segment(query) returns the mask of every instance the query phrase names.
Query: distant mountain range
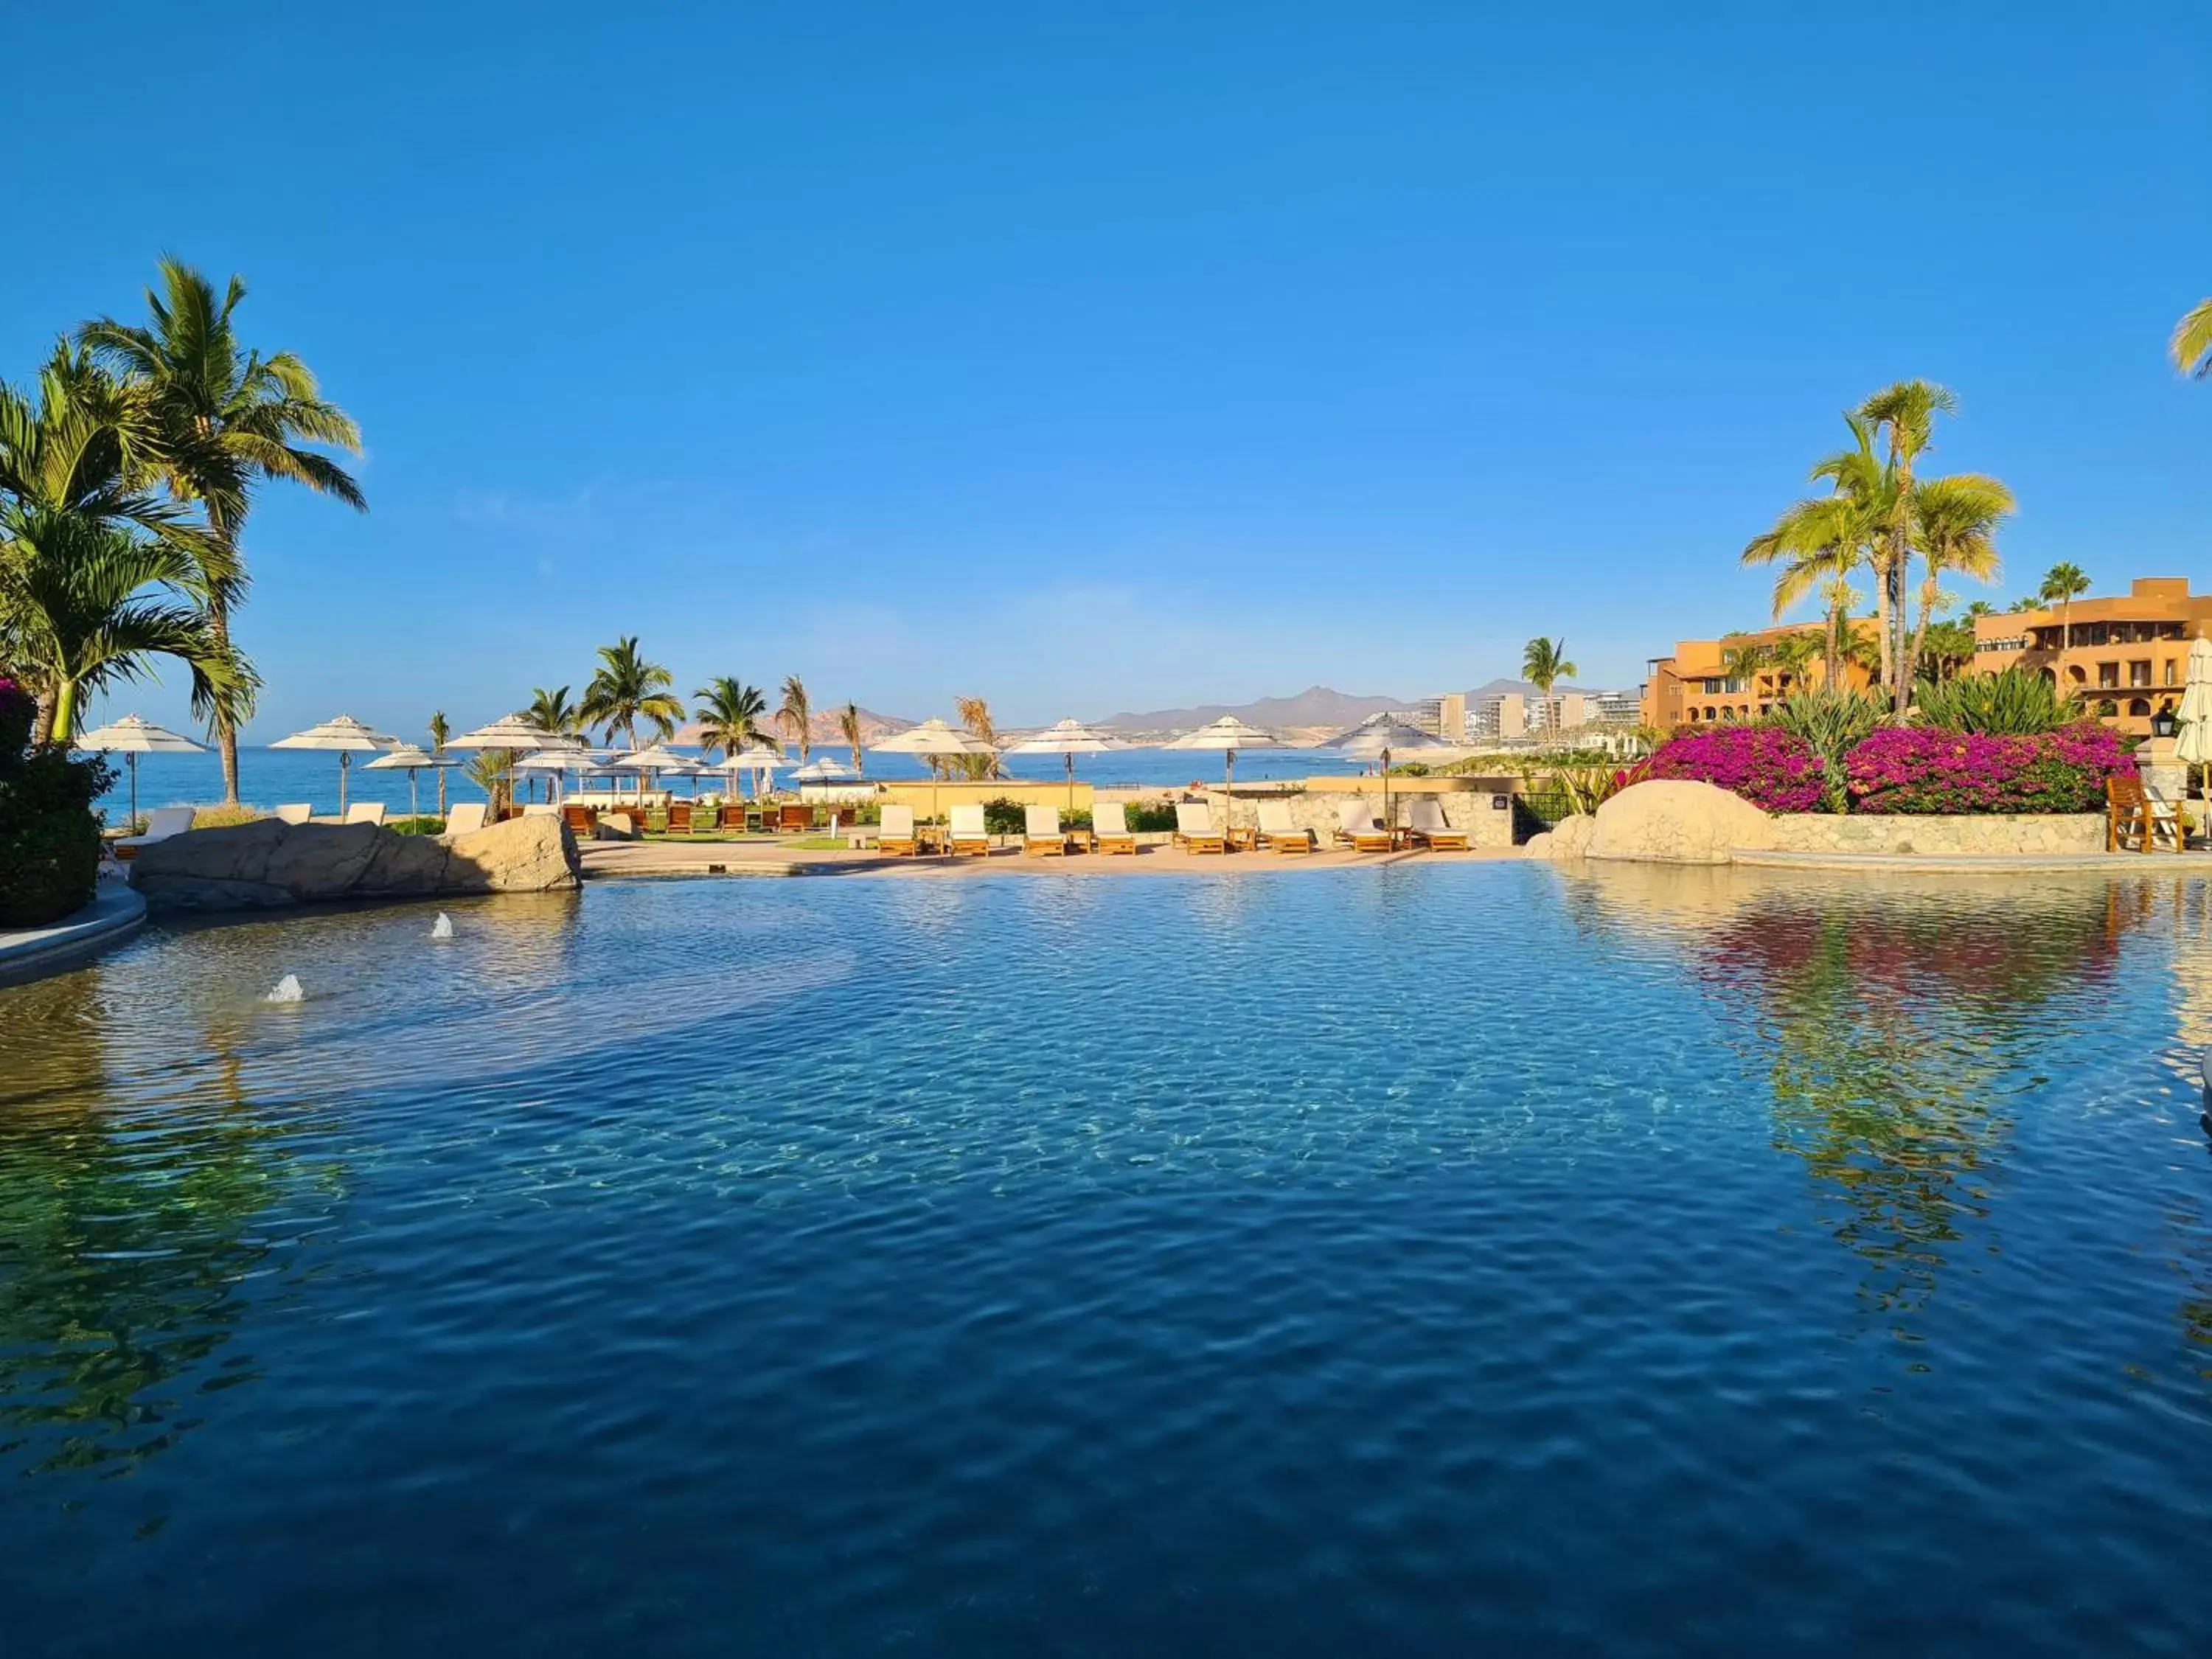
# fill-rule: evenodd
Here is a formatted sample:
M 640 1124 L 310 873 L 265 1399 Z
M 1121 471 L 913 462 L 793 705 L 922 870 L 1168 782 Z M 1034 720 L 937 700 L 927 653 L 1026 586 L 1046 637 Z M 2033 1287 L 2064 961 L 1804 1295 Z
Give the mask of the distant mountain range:
M 1316 730 L 1337 731 L 1352 726 L 1373 714 L 1407 708 L 1407 700 L 1390 696 L 1352 695 L 1316 685 L 1291 697 L 1267 697 L 1241 705 L 1206 705 L 1135 713 L 1123 712 L 1096 723 L 1102 727 L 1133 732 L 1151 732 L 1191 728 L 1231 714 L 1252 725 L 1290 733 Z

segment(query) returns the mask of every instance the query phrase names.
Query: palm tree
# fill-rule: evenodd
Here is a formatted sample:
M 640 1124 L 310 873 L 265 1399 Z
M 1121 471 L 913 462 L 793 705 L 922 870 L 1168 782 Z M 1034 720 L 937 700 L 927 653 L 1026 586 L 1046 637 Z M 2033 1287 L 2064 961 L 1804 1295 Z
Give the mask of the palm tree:
M 811 703 L 806 690 L 798 675 L 787 677 L 782 687 L 782 701 L 775 716 L 791 734 L 798 747 L 802 765 L 806 762 L 811 750 Z
M 503 817 L 513 799 L 514 752 L 506 750 L 489 749 L 477 750 L 465 768 L 470 778 L 487 793 L 494 821 Z
M 1559 722 L 1559 711 L 1552 707 L 1552 690 L 1559 679 L 1571 678 L 1579 672 L 1577 665 L 1565 659 L 1565 637 L 1554 640 L 1540 635 L 1527 641 L 1522 669 L 1522 677 L 1536 687 L 1547 708 L 1550 729 L 1556 733 Z
M 235 561 L 255 485 L 271 479 L 295 482 L 365 512 L 366 499 L 353 476 L 307 444 L 360 453 L 360 429 L 341 409 L 323 398 L 315 376 L 296 355 L 282 351 L 264 357 L 240 343 L 232 319 L 247 289 L 233 275 L 221 300 L 200 272 L 170 256 L 160 262 L 161 291 L 146 290 L 149 324 L 135 327 L 106 317 L 82 325 L 77 337 L 99 361 L 118 371 L 138 398 L 134 447 L 176 498 L 200 507 L 210 531 Z M 227 709 L 215 710 L 227 803 L 239 800 L 236 720 Z M 244 592 L 242 575 L 210 596 L 211 619 L 217 641 L 228 641 L 231 611 Z
M 992 753 L 949 757 L 972 780 L 979 781 L 1001 778 L 1006 775 L 1002 760 L 997 750 L 997 732 L 986 700 L 980 697 L 959 697 L 955 700 L 956 712 L 970 735 L 992 746 Z
M 2063 648 L 2071 649 L 2070 605 L 2073 599 L 2088 592 L 2091 581 L 2080 567 L 2069 562 L 2055 564 L 2045 574 L 2036 596 L 2044 605 L 2058 604 L 2062 610 Z
M 1780 563 L 1772 593 L 1772 615 L 1777 621 L 1811 591 L 1830 592 L 1839 583 L 1847 590 L 1850 577 L 1867 561 L 1879 528 L 1881 467 L 1873 462 L 1863 430 L 1856 428 L 1868 465 L 1859 465 L 1857 452 L 1844 452 L 1820 464 L 1834 486 L 1830 495 L 1802 500 L 1785 509 L 1772 528 L 1749 542 L 1740 556 L 1745 565 Z M 1823 673 L 1828 684 L 1837 684 L 1841 672 L 1843 616 L 1830 600 Z
M 544 688 L 533 688 L 532 701 L 523 718 L 536 729 L 552 736 L 574 737 L 581 735 L 585 726 L 580 708 L 568 701 L 568 686 L 564 685 L 549 691 Z
M 2206 298 L 2182 318 L 2170 341 L 2170 353 L 2178 370 L 2201 379 L 2212 377 L 2212 297 Z
M 762 726 L 768 714 L 764 692 L 731 676 L 717 677 L 693 692 L 693 718 L 702 723 L 700 742 L 709 755 L 718 749 L 731 757 L 749 747 L 775 746 Z
M 450 735 L 450 725 L 443 710 L 434 711 L 428 723 L 428 732 L 432 740 L 432 754 L 442 755 Z M 435 769 L 438 791 L 438 814 L 442 818 L 447 816 L 447 771 L 450 769 L 441 767 Z
M 599 648 L 599 664 L 576 712 L 581 726 L 603 726 L 611 743 L 617 732 L 624 737 L 623 748 L 635 750 L 636 725 L 645 721 L 659 739 L 669 737 L 685 714 L 681 702 L 670 691 L 674 678 L 666 667 L 644 660 L 639 651 L 637 636 L 621 636 L 614 645 Z
M 1917 542 L 1925 565 L 1917 626 L 1906 662 L 1917 672 L 1933 617 L 1941 602 L 1940 579 L 1946 570 L 1954 570 L 1987 582 L 1999 573 L 1999 558 L 1995 538 L 1999 524 L 2015 511 L 2014 496 L 2002 482 L 1983 474 L 1960 474 L 1923 481 L 1915 486 L 1913 515 Z
M 841 734 L 849 747 L 856 775 L 865 776 L 863 743 L 864 733 L 861 713 L 856 702 L 849 702 L 839 712 L 838 721 Z
M 1776 672 L 1778 694 L 1803 688 L 1806 671 L 1813 660 L 1825 656 L 1822 635 L 1800 629 L 1789 632 L 1766 647 L 1766 660 Z
M 1903 650 L 1906 620 L 1904 594 L 1911 544 L 1915 464 L 1931 441 L 1936 416 L 1957 412 L 1956 398 L 1944 387 L 1923 380 L 1902 380 L 1869 397 L 1856 411 L 1857 418 L 1887 438 L 1887 465 L 1894 483 L 1886 548 L 1877 569 L 1890 608 L 1884 624 L 1896 630 L 1892 662 L 1897 665 L 1893 692 L 1895 712 L 1901 716 L 1908 707 L 1911 690 L 1910 658 Z

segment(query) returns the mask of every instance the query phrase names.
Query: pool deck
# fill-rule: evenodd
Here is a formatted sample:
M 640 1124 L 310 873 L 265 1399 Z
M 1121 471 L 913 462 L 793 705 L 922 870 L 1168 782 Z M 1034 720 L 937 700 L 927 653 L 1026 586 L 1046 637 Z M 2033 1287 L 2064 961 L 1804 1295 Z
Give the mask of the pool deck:
M 38 975 L 77 963 L 137 931 L 144 922 L 148 908 L 143 896 L 121 882 L 102 883 L 92 902 L 63 921 L 42 927 L 0 931 L 0 981 Z
M 2212 875 L 2212 857 L 2198 851 L 2185 854 L 2136 852 L 1990 856 L 1780 852 L 1738 848 L 1734 853 L 1735 864 L 1741 866 L 1816 871 L 1899 871 L 2002 875 L 2064 872 L 2195 877 Z
M 1143 848 L 1136 856 L 1080 854 L 1067 857 L 1030 856 L 1013 847 L 994 848 L 989 855 L 890 857 L 870 851 L 805 850 L 769 844 L 592 842 L 580 848 L 586 878 L 681 876 L 779 877 L 860 875 L 953 878 L 981 872 L 1063 876 L 1108 876 L 1133 874 L 1248 874 L 1263 871 L 1371 867 L 1411 861 L 1451 864 L 1516 860 L 1523 856 L 1519 848 L 1459 853 L 1412 851 L 1364 854 L 1340 849 L 1289 855 L 1268 852 L 1195 855 L 1166 846 Z

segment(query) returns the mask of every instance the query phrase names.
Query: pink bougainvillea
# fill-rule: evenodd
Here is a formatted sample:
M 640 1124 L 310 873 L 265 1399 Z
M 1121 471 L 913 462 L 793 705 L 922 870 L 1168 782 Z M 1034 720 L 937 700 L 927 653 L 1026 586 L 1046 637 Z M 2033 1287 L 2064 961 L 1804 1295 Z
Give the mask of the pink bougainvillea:
M 1815 810 L 1821 800 L 1822 768 L 1816 752 L 1802 740 L 1776 727 L 1748 726 L 1719 726 L 1677 737 L 1662 744 L 1638 771 L 1638 777 L 1706 781 L 1737 794 L 1770 812 L 1803 812 Z
M 2091 811 L 2101 807 L 2107 778 L 2135 774 L 2136 763 L 2118 733 L 2094 723 L 2081 723 L 2047 733 L 2023 737 L 1962 733 L 1924 726 L 1885 728 L 1873 732 L 1849 752 L 1845 761 L 1852 811 L 1892 814 L 1987 814 Z

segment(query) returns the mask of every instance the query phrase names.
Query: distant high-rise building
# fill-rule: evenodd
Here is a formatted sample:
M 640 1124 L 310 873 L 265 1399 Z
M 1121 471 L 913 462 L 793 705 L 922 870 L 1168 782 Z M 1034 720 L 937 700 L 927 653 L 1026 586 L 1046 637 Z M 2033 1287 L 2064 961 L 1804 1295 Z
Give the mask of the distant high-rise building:
M 1452 744 L 1465 742 L 1469 725 L 1467 696 L 1462 693 L 1447 693 L 1419 700 L 1405 713 L 1408 723 L 1426 732 Z

